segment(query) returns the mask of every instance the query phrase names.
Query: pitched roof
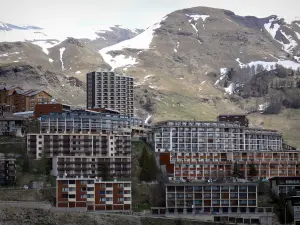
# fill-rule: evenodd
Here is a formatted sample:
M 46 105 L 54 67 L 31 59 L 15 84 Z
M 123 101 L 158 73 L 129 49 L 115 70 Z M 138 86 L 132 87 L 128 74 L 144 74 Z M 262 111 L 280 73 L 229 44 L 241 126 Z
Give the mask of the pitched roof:
M 42 92 L 44 92 L 51 96 L 51 95 L 46 92 L 42 90 L 37 90 L 31 89 L 27 90 L 29 89 L 25 90 L 27 89 L 23 90 L 17 89 L 12 93 L 11 94 L 11 95 L 15 93 L 18 94 L 26 96 L 30 96 L 28 97 L 36 95 Z
M 17 89 L 21 90 L 21 88 L 15 85 L 2 85 L 4 84 L 0 85 L 0 90 L 10 90 Z

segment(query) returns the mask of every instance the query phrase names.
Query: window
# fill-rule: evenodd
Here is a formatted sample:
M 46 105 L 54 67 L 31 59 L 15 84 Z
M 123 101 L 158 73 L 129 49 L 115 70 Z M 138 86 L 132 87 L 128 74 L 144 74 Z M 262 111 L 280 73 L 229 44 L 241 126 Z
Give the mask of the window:
M 83 198 L 81 199 L 86 198 L 87 198 L 87 195 L 85 194 L 81 195 L 80 198 Z
M 118 194 L 121 195 L 123 194 L 123 191 L 119 191 Z
M 69 180 L 69 184 L 75 184 L 75 180 Z
M 105 202 L 106 200 L 106 198 L 100 198 L 100 202 Z
M 94 198 L 94 194 L 90 194 L 86 196 L 88 197 L 86 198 Z
M 68 188 L 62 188 L 62 192 L 68 192 Z
M 69 195 L 69 198 L 75 198 L 75 195 Z
M 94 191 L 94 187 L 89 187 L 88 186 L 87 191 Z
M 86 180 L 82 180 L 81 182 L 80 180 L 80 184 L 87 184 L 87 181 Z
M 125 200 L 122 198 L 118 198 L 118 202 L 123 202 Z
M 82 187 L 81 190 L 82 192 L 86 192 L 87 190 L 87 188 L 86 187 Z
M 64 194 L 63 193 L 62 198 L 68 198 L 68 194 Z

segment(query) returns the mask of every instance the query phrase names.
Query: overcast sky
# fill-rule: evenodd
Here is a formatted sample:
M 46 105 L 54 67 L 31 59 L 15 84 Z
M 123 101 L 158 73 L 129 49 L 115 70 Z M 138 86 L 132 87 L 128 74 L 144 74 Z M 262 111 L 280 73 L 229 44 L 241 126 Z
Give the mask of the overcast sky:
M 199 6 L 205 6 L 228 9 L 239 15 L 252 15 L 260 17 L 264 17 L 275 14 L 283 17 L 285 16 L 290 19 L 294 17 L 300 16 L 300 0 L 231 0 L 46 0 L 2 0 L 1 7 L 0 21 L 16 24 L 27 24 L 40 26 L 46 28 L 56 26 L 83 26 L 90 25 L 94 26 L 105 25 L 113 25 L 117 24 L 132 28 L 145 28 L 156 22 L 169 13 L 175 10 L 185 8 Z

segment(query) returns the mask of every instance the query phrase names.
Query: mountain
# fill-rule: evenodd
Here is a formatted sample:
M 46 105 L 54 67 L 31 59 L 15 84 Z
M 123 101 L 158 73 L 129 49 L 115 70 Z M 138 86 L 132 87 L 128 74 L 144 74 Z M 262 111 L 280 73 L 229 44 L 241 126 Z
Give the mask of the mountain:
M 271 115 L 256 113 L 257 106 L 268 103 L 271 93 L 282 98 L 282 102 L 287 100 L 287 96 L 294 96 L 285 89 L 267 88 L 267 92 L 263 87 L 269 87 L 274 83 L 288 80 L 292 83 L 297 83 L 297 78 L 291 78 L 292 72 L 282 72 L 284 68 L 296 71 L 299 67 L 300 21 L 287 21 L 279 16 L 273 15 L 266 18 L 259 18 L 252 16 L 243 17 L 236 15 L 231 11 L 204 7 L 198 7 L 174 11 L 144 30 L 134 29 L 126 29 L 120 26 L 115 26 L 108 28 L 94 29 L 86 28 L 85 32 L 72 32 L 68 34 L 52 35 L 46 30 L 29 29 L 24 31 L 13 31 L 24 35 L 3 40 L 0 32 L 0 41 L 14 41 L 14 43 L 0 42 L 0 58 L 7 64 L 23 62 L 27 63 L 36 68 L 41 64 L 43 70 L 51 71 L 56 74 L 62 74 L 67 77 L 74 77 L 84 81 L 86 71 L 97 69 L 110 69 L 136 77 L 135 90 L 136 113 L 148 121 L 155 121 L 167 119 L 189 119 L 214 120 L 219 113 L 248 113 L 253 126 L 276 129 L 280 129 L 288 143 L 299 146 L 297 134 L 300 130 L 300 118 L 299 109 L 288 107 L 286 103 L 282 105 L 281 111 Z M 69 98 L 76 104 L 84 104 L 84 100 Z M 297 93 L 298 89 L 294 88 L 288 91 Z M 4 82 L 11 79 L 7 77 L 0 80 Z M 12 31 L 0 31 L 8 34 Z
M 93 27 L 73 28 L 67 28 L 58 32 L 55 28 L 49 30 L 33 26 L 19 26 L 6 23 L 0 22 L 0 59 L 9 62 L 29 62 L 36 65 L 43 65 L 45 68 L 64 73 L 70 76 L 75 76 L 84 80 L 84 74 L 88 71 L 99 68 L 110 69 L 110 66 L 105 63 L 97 51 L 102 48 L 136 36 L 144 30 L 140 29 L 128 29 L 118 25 L 107 27 L 101 26 L 97 30 Z

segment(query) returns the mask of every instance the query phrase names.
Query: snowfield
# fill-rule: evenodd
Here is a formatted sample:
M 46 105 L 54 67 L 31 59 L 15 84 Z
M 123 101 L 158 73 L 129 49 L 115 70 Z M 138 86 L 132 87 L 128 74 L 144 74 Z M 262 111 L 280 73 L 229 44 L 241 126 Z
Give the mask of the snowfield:
M 289 69 L 296 70 L 299 68 L 300 68 L 300 63 L 297 63 L 293 61 L 287 60 L 280 60 L 276 62 L 257 61 L 253 61 L 249 63 L 246 64 L 241 62 L 239 58 L 236 59 L 236 60 L 239 64 L 240 68 L 252 67 L 254 66 L 256 72 L 258 65 L 264 66 L 263 67 L 264 69 L 268 71 L 272 70 L 276 68 L 276 65 L 280 65 L 284 67 L 285 68 Z
M 63 56 L 63 54 L 66 48 L 64 47 L 59 49 L 60 53 L 60 59 L 62 68 L 62 72 L 64 69 Z
M 272 19 L 270 19 L 268 23 L 264 24 L 265 29 L 268 31 L 271 36 L 275 39 L 276 34 L 278 30 L 280 27 L 281 26 L 277 23 L 274 23 L 279 21 L 279 18 L 274 19 L 273 17 Z
M 160 28 L 161 24 L 160 23 L 168 17 L 164 17 L 161 21 L 146 29 L 145 31 L 131 39 L 126 40 L 114 45 L 101 49 L 99 52 L 102 56 L 105 62 L 109 64 L 113 69 L 120 67 L 129 67 L 134 65 L 138 63 L 136 59 L 132 57 L 123 55 L 119 55 L 114 57 L 108 52 L 113 51 L 121 51 L 124 49 L 139 49 L 143 50 L 150 49 L 150 46 L 152 42 L 154 35 L 156 29 Z

